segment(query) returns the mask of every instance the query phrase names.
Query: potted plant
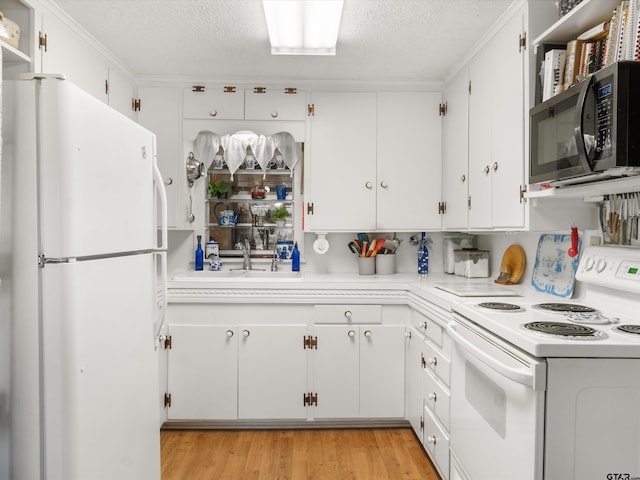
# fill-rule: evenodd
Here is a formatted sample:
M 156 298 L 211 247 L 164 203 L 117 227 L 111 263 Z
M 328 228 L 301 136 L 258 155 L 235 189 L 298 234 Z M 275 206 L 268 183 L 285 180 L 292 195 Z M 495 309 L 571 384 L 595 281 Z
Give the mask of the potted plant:
M 283 205 L 269 212 L 270 218 L 275 222 L 277 227 L 281 227 L 285 226 L 286 218 L 291 215 L 285 205 Z
M 218 183 L 212 182 L 208 182 L 208 187 L 211 197 L 216 197 L 221 199 L 228 197 L 228 193 L 231 188 L 231 184 L 225 181 L 221 181 Z

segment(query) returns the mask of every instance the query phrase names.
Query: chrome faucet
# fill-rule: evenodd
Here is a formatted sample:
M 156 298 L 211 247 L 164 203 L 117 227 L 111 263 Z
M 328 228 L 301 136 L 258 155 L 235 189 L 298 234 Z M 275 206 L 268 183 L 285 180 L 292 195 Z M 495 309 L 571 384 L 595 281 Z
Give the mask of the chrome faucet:
M 248 238 L 245 238 L 242 242 L 238 242 L 235 247 L 238 249 L 242 249 L 243 259 L 243 270 L 252 270 L 251 258 L 250 251 L 250 243 Z
M 277 272 L 278 270 L 278 260 L 277 249 L 275 245 L 274 244 L 274 248 L 273 255 L 271 265 L 271 271 L 273 272 Z

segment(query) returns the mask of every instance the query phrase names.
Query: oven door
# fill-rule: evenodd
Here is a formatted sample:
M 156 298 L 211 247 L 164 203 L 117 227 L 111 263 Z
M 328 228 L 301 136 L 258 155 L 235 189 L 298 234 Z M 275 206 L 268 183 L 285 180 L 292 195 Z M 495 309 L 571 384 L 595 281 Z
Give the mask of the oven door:
M 546 365 L 544 361 L 530 356 L 518 350 L 460 316 L 454 314 L 455 320 L 448 324 L 448 331 L 453 341 L 451 381 L 450 442 L 452 456 L 470 479 L 542 480 L 543 462 L 544 392 Z

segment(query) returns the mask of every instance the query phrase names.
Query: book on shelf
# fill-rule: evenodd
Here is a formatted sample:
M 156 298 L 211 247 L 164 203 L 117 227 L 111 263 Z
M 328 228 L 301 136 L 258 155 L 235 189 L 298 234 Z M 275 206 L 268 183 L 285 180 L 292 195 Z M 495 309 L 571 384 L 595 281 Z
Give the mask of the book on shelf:
M 553 49 L 545 52 L 543 87 L 543 93 L 542 100 L 544 101 L 559 93 L 563 89 L 564 72 L 566 56 L 566 50 L 562 49 Z
M 572 85 L 576 83 L 578 74 L 580 73 L 580 69 L 581 61 L 583 40 L 576 39 L 567 43 L 563 90 L 567 89 Z
M 592 27 L 578 36 L 576 40 L 595 40 L 599 39 L 604 38 L 608 35 L 610 25 L 610 21 L 604 21 Z

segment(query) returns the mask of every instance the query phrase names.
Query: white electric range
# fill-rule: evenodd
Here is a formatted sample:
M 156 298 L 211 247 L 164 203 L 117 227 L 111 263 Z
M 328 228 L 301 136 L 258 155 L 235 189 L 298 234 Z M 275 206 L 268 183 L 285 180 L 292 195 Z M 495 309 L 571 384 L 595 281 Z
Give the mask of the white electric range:
M 532 299 L 528 297 L 498 298 L 486 301 L 467 299 L 453 304 L 454 320 L 447 327 L 453 342 L 451 382 L 451 448 L 454 479 L 511 478 L 538 480 L 553 480 L 561 478 L 599 479 L 640 477 L 640 308 L 640 249 L 613 247 L 589 247 L 583 250 L 576 277 L 582 284 L 580 298 L 568 300 L 552 297 Z M 486 462 L 499 455 L 502 462 Z

